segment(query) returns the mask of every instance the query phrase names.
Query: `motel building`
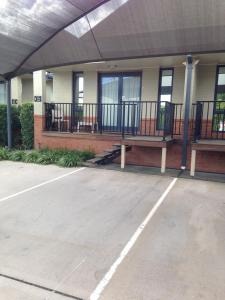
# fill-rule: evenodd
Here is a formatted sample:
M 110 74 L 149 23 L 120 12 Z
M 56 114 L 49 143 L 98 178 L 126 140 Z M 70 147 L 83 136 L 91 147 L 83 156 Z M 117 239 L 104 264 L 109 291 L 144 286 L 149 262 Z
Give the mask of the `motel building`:
M 225 4 L 220 1 L 208 8 L 208 1 L 181 1 L 183 5 L 174 2 L 169 5 L 162 1 L 110 0 L 97 6 L 87 14 L 89 22 L 83 17 L 72 22 L 57 33 L 43 47 L 39 48 L 18 67 L 11 78 L 11 105 L 17 105 L 29 101 L 34 102 L 35 148 L 93 149 L 100 159 L 96 159 L 93 163 L 102 163 L 109 150 L 116 146 L 120 154 L 110 160 L 119 163 L 123 169 L 128 164 L 160 168 L 163 174 L 167 168 L 189 170 L 192 177 L 196 171 L 225 173 L 225 45 L 224 36 L 225 28 L 223 10 Z M 3 78 L 0 82 L 0 103 L 4 102 L 6 90 Z M 200 18 L 208 12 L 208 18 Z

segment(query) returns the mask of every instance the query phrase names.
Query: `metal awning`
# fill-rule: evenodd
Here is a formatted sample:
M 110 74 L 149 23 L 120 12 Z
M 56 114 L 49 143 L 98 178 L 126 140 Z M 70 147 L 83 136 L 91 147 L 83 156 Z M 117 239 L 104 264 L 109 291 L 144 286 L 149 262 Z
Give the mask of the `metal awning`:
M 107 60 L 143 57 L 175 55 L 193 53 L 204 53 L 225 51 L 225 0 L 219 0 L 112 0 L 106 1 L 98 0 L 0 0 L 0 74 L 9 78 L 20 74 L 62 65 Z

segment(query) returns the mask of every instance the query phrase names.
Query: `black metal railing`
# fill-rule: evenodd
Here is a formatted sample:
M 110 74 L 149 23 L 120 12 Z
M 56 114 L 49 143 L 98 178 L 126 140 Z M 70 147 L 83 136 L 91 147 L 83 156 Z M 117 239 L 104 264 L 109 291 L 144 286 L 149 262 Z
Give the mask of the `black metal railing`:
M 193 114 L 194 124 L 193 128 L 194 134 L 194 141 L 202 139 L 211 139 L 224 140 L 225 138 L 225 101 L 197 101 L 193 106 Z
M 103 132 L 122 134 L 123 136 L 128 135 L 153 136 L 160 136 L 164 138 L 167 136 L 180 135 L 181 133 L 182 121 L 182 104 L 175 104 L 167 102 L 161 102 L 160 104 L 157 102 L 143 101 L 139 102 L 135 101 L 130 101 L 117 104 L 112 103 L 108 104 L 86 103 L 82 104 L 62 103 L 45 103 L 45 130 L 51 131 L 70 132 L 88 132 L 105 133 Z

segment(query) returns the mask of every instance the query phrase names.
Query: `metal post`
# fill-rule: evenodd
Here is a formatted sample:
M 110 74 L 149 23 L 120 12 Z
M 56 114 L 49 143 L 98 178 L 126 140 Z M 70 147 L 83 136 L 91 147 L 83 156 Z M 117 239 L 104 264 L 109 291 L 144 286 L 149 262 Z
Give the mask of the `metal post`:
M 7 85 L 7 134 L 8 144 L 8 148 L 11 149 L 12 147 L 12 134 L 11 117 L 11 79 L 10 79 L 6 81 Z
M 182 149 L 182 156 L 181 167 L 182 169 L 186 169 L 187 159 L 187 152 L 188 140 L 189 118 L 190 108 L 191 94 L 192 74 L 192 70 L 193 66 L 192 61 L 193 63 L 192 56 L 193 55 L 187 55 L 186 66 L 187 70 L 186 77 L 187 75 L 186 83 L 185 102 L 184 124 L 183 140 Z

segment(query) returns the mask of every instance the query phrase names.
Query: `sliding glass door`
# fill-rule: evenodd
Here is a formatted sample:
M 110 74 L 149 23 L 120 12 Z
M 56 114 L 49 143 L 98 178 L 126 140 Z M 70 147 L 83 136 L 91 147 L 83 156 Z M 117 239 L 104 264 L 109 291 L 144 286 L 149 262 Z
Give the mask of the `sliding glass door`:
M 140 73 L 115 73 L 113 74 L 100 74 L 99 81 L 99 102 L 101 105 L 101 124 L 103 130 L 117 131 L 121 131 L 122 122 L 127 127 L 135 126 L 136 128 L 138 125 L 138 109 L 133 110 L 133 106 L 137 107 L 141 97 L 141 77 Z

